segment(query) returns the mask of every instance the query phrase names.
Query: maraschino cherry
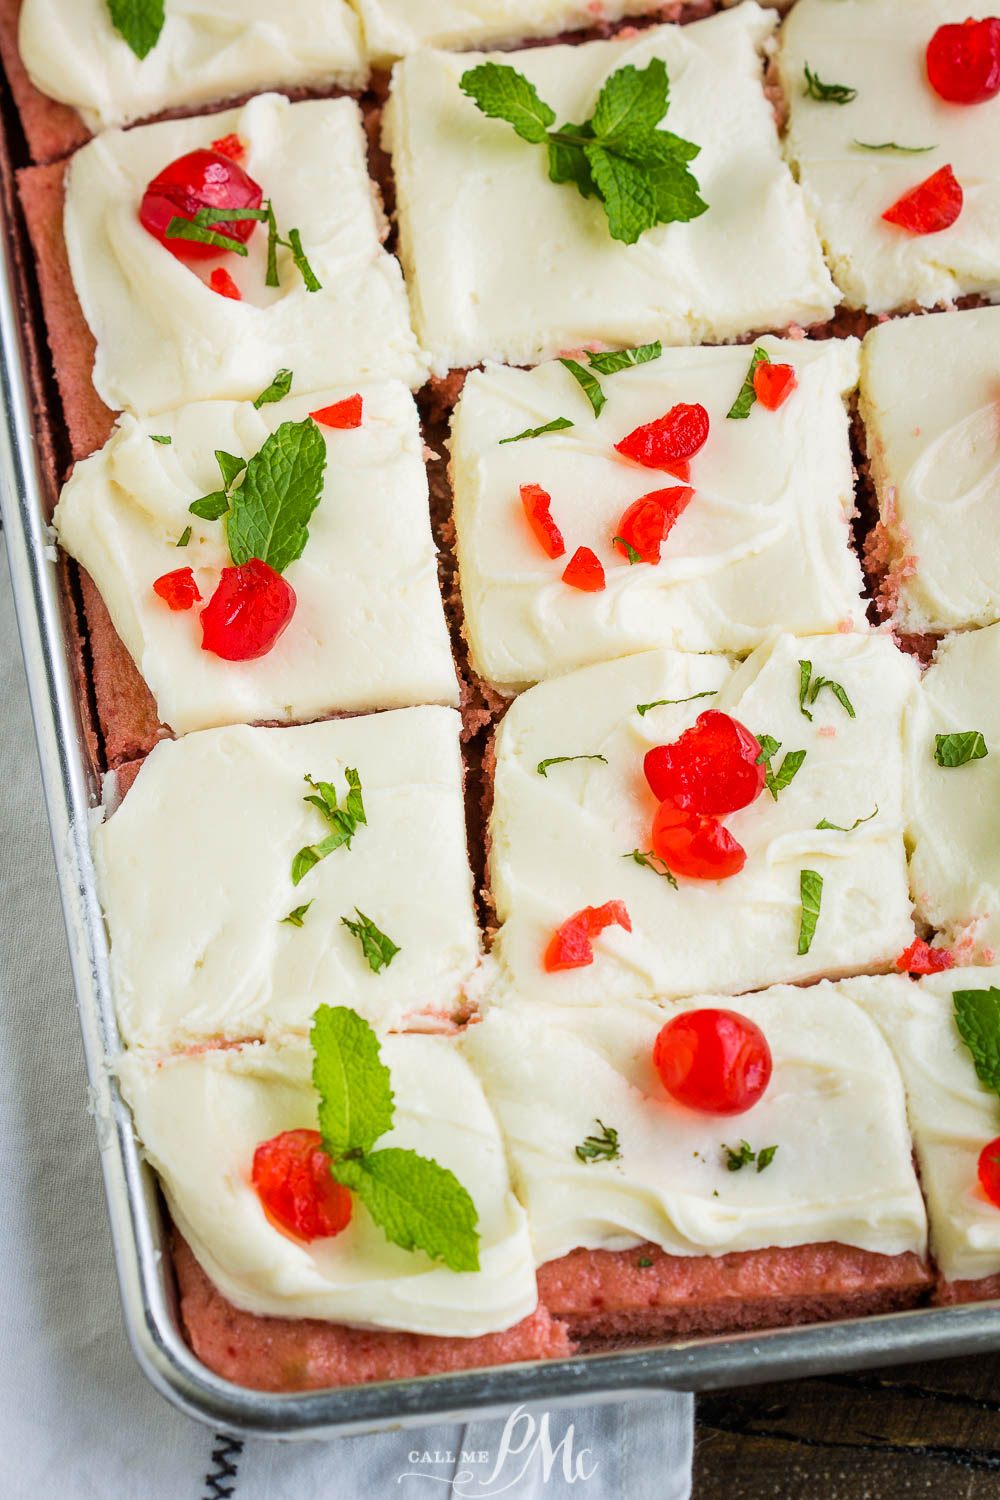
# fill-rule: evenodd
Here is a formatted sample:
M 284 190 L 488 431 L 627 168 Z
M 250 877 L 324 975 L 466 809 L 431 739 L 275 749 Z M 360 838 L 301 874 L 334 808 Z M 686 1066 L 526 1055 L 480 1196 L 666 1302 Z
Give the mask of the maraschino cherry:
M 234 209 L 234 218 L 208 227 L 227 238 L 247 243 L 259 221 L 238 218 L 237 209 L 260 209 L 263 191 L 231 157 L 216 150 L 200 149 L 189 153 L 166 166 L 147 186 L 139 210 L 140 223 L 166 248 L 180 260 L 196 261 L 214 258 L 225 252 L 217 246 L 177 237 L 168 237 L 166 230 L 174 217 L 191 220 L 201 208 Z
M 305 1241 L 336 1235 L 346 1227 L 351 1218 L 352 1206 L 350 1191 L 332 1178 L 330 1156 L 322 1149 L 321 1136 L 317 1130 L 299 1129 L 284 1132 L 258 1146 L 253 1157 L 252 1182 L 269 1217 L 290 1234 Z
M 270 651 L 291 620 L 296 607 L 296 595 L 286 580 L 266 563 L 255 557 L 243 565 L 223 568 L 218 586 L 200 616 L 203 635 L 202 648 L 226 660 L 237 661 L 256 659 Z
M 756 1024 L 738 1012 L 727 1009 L 705 1008 L 679 1014 L 661 1029 L 654 1044 L 653 1063 L 667 1092 L 681 1104 L 706 1113 L 730 1115 L 747 1111 L 763 1096 L 772 1074 L 772 1057 L 765 1035 Z

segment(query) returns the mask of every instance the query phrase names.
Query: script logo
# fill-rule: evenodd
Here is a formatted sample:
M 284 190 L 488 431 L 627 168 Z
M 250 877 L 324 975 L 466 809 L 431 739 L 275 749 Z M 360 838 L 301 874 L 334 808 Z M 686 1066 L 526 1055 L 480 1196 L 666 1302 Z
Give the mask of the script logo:
M 490 1452 L 462 1451 L 460 1455 L 414 1450 L 407 1455 L 411 1464 L 457 1463 L 461 1466 L 453 1476 L 436 1475 L 420 1469 L 411 1469 L 399 1476 L 398 1483 L 410 1478 L 422 1478 L 446 1484 L 455 1500 L 483 1500 L 508 1492 L 523 1479 L 537 1455 L 541 1465 L 543 1482 L 547 1485 L 559 1462 L 561 1478 L 568 1484 L 589 1481 L 599 1467 L 589 1448 L 574 1452 L 575 1428 L 571 1422 L 561 1439 L 553 1446 L 548 1411 L 536 1419 L 520 1405 L 510 1415 L 505 1424 L 491 1472 L 485 1475 L 466 1465 L 484 1465 L 490 1462 Z

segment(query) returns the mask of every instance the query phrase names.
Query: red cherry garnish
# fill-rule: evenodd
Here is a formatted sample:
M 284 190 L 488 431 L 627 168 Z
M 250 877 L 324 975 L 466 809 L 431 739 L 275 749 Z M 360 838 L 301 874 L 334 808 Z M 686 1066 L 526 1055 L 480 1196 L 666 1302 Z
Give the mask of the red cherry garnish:
M 202 597 L 195 582 L 192 569 L 187 566 L 158 577 L 153 584 L 153 591 L 167 603 L 170 609 L 174 611 L 189 610 L 195 602 L 200 601 Z
M 221 267 L 216 267 L 211 273 L 209 280 L 210 288 L 220 295 L 238 301 L 242 301 L 242 294 L 228 271 Z
M 726 828 L 713 817 L 686 811 L 665 800 L 660 805 L 654 819 L 651 836 L 652 850 L 675 875 L 690 879 L 717 881 L 730 878 L 741 871 L 746 861 L 746 852 Z
M 612 900 L 599 907 L 587 907 L 576 913 L 559 927 L 547 946 L 543 961 L 545 971 L 552 972 L 591 965 L 594 960 L 592 940 L 611 924 L 618 924 L 628 932 L 632 931 L 631 921 L 624 903 L 619 900 Z
M 1000 1136 L 989 1142 L 982 1150 L 978 1159 L 978 1176 L 980 1184 L 986 1196 L 995 1206 L 1000 1207 Z
M 166 230 L 174 217 L 193 220 L 198 210 L 205 207 L 223 209 L 260 208 L 263 191 L 232 158 L 216 150 L 200 149 L 187 154 L 166 166 L 146 187 L 139 212 L 140 223 L 166 248 L 181 260 L 202 260 L 216 257 L 225 252 L 216 246 L 179 238 L 167 238 Z M 209 227 L 228 238 L 247 242 L 257 225 L 257 220 L 233 218 Z
M 241 137 L 234 133 L 230 133 L 223 137 L 212 141 L 211 147 L 213 151 L 225 156 L 240 164 L 246 157 L 246 146 Z
M 348 430 L 355 429 L 361 426 L 363 410 L 363 397 L 357 393 L 351 396 L 309 414 L 312 420 L 322 425 L 335 429 Z
M 265 562 L 253 557 L 245 565 L 223 568 L 217 588 L 200 615 L 203 633 L 202 648 L 230 661 L 258 659 L 271 649 L 290 621 L 296 606 L 296 596 L 290 585 Z
M 797 375 L 792 365 L 761 362 L 756 365 L 753 378 L 754 390 L 759 403 L 769 410 L 777 410 L 797 386 Z
M 706 815 L 721 815 L 742 809 L 754 801 L 764 789 L 767 768 L 760 762 L 761 744 L 747 728 L 725 713 L 712 710 L 700 713 L 695 723 L 672 744 L 654 747 L 644 757 L 644 771 L 651 790 L 659 800 L 668 800 L 684 810 Z
M 351 1219 L 352 1203 L 349 1191 L 332 1177 L 330 1157 L 322 1148 L 320 1132 L 313 1130 L 299 1129 L 284 1132 L 258 1146 L 253 1157 L 252 1182 L 267 1213 L 280 1227 L 300 1239 L 308 1241 L 339 1234 Z
M 682 404 L 675 406 L 663 416 L 635 429 L 615 445 L 616 451 L 646 467 L 669 470 L 679 477 L 676 466 L 692 457 L 705 445 L 709 431 L 709 415 L 701 404 Z
M 581 546 L 577 550 L 567 565 L 562 575 L 563 581 L 570 586 L 585 592 L 595 592 L 603 590 L 606 584 L 603 566 L 591 549 Z
M 661 544 L 695 493 L 693 489 L 685 487 L 674 487 L 649 493 L 636 501 L 624 511 L 616 531 L 615 549 L 628 556 L 625 542 L 638 553 L 641 561 L 655 564 L 660 561 Z
M 773 1061 L 767 1039 L 758 1026 L 742 1014 L 726 1009 L 706 1008 L 683 1013 L 666 1024 L 657 1035 L 653 1053 L 653 1063 L 667 1092 L 682 1104 L 707 1113 L 731 1115 L 745 1112 L 760 1100 L 770 1081 Z
M 553 559 L 565 554 L 565 545 L 562 533 L 550 514 L 551 497 L 540 485 L 534 484 L 520 485 L 520 496 L 525 515 L 534 534 L 542 549 L 548 557 Z
M 917 939 L 895 959 L 896 969 L 910 974 L 925 975 L 946 971 L 954 966 L 955 961 L 953 953 L 949 949 L 933 947 L 921 939 Z
M 970 18 L 963 23 L 943 25 L 936 30 L 927 47 L 926 62 L 929 82 L 937 94 L 948 102 L 965 105 L 982 103 L 996 96 L 1000 89 L 1000 19 L 992 18 L 977 20 Z
M 931 234 L 943 231 L 955 222 L 962 210 L 964 199 L 963 191 L 950 166 L 946 165 L 902 197 L 881 215 L 883 219 L 915 235 Z

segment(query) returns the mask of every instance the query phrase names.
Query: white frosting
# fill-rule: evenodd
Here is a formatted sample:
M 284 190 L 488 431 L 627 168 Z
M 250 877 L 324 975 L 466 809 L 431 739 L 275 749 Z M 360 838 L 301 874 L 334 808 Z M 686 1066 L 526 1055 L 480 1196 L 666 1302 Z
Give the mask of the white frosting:
M 255 1147 L 283 1131 L 317 1126 L 317 1098 L 310 1080 L 312 1050 L 304 1043 L 215 1051 L 152 1062 L 130 1053 L 116 1063 L 145 1151 L 161 1176 L 173 1218 L 216 1287 L 236 1306 L 261 1315 L 309 1317 L 430 1334 L 472 1336 L 508 1327 L 533 1311 L 538 1300 L 524 1212 L 512 1194 L 500 1132 L 478 1082 L 453 1042 L 439 1037 L 404 1036 L 384 1039 L 381 1057 L 391 1070 L 395 1107 L 394 1127 L 376 1145 L 414 1150 L 451 1169 L 472 1196 L 479 1216 L 480 1272 L 457 1273 L 423 1255 L 390 1244 L 355 1197 L 349 1226 L 336 1236 L 305 1243 L 284 1234 L 268 1220 L 250 1178 Z
M 966 968 L 929 976 L 915 984 L 902 978 L 858 981 L 851 986 L 855 1000 L 879 1023 L 900 1070 L 906 1091 L 908 1116 L 929 1216 L 931 1250 L 946 1280 L 976 1279 L 1000 1272 L 1000 1210 L 986 1198 L 977 1180 L 978 1157 L 983 1147 L 1000 1134 L 1000 1107 L 996 1095 L 978 1081 L 970 1054 L 955 1026 L 953 991 L 1000 986 L 1000 969 Z
M 394 376 L 416 387 L 425 373 L 409 323 L 400 267 L 379 245 L 381 218 L 367 173 L 365 140 L 357 104 L 348 99 L 290 104 L 283 95 L 259 95 L 239 110 L 105 133 L 74 154 L 68 169 L 64 227 L 74 285 L 97 344 L 93 381 L 108 406 L 147 415 L 208 398 L 253 399 L 283 366 L 294 369 L 296 390 L 315 390 L 366 377 Z M 272 201 L 280 231 L 299 228 L 304 249 L 323 289 L 311 294 L 286 250 L 279 249 L 280 289 L 265 287 L 267 235 L 258 225 L 246 258 L 223 254 L 219 261 L 182 262 L 148 233 L 137 216 L 148 181 L 175 159 L 229 133 L 237 133 L 248 145 L 245 169 Z M 219 295 L 206 284 L 215 264 L 223 264 L 243 293 L 243 302 Z
M 916 304 L 928 306 L 968 293 L 1000 294 L 1000 96 L 973 107 L 944 102 L 927 82 L 926 46 L 940 24 L 964 22 L 971 8 L 964 0 L 797 0 L 783 28 L 778 71 L 790 109 L 785 151 L 795 168 L 826 249 L 829 264 L 848 305 L 878 312 Z M 906 193 L 944 166 L 950 164 L 965 193 L 961 215 L 948 230 L 916 236 L 884 221 L 880 215 Z M 824 82 L 857 89 L 857 98 L 843 106 L 804 97 L 805 64 Z M 854 141 L 934 147 L 917 155 L 859 149 Z
M 838 976 L 889 964 L 913 939 L 903 842 L 902 741 L 904 710 L 916 691 L 917 667 L 884 636 L 835 635 L 809 638 L 777 637 L 733 672 L 723 659 L 654 652 L 594 666 L 527 690 L 509 709 L 499 730 L 491 856 L 492 889 L 502 926 L 494 950 L 501 963 L 501 989 L 530 999 L 580 1004 L 616 1003 L 632 997 L 683 996 L 710 990 L 734 994 L 776 982 Z M 768 733 L 783 744 L 774 765 L 791 749 L 808 751 L 797 776 L 775 802 L 766 790 L 751 806 L 724 819 L 748 856 L 743 872 L 722 882 L 680 881 L 680 889 L 623 856 L 649 848 L 656 801 L 643 776 L 643 756 L 654 745 L 672 742 L 706 707 L 725 711 L 759 735 Z M 593 965 L 556 973 L 545 973 L 541 959 L 552 934 L 572 913 L 614 899 L 625 901 L 634 931 L 611 927 L 595 940 Z M 857 713 L 851 720 L 828 689 L 814 704 L 812 724 L 798 711 L 799 658 L 844 686 Z M 824 881 L 820 916 L 809 953 L 799 957 L 800 871 L 819 872 Z M 717 686 L 718 697 L 637 714 L 636 704 L 680 697 Z M 601 753 L 609 764 L 586 760 L 554 767 L 542 778 L 535 768 L 544 757 Z M 847 827 L 877 809 L 878 815 L 849 833 L 816 829 L 823 818 Z
M 215 450 L 250 457 L 279 426 L 353 393 L 350 388 L 335 388 L 254 408 L 252 403 L 206 402 L 142 421 L 125 415 L 104 449 L 76 466 L 54 517 L 62 545 L 90 572 L 104 599 L 115 626 L 155 696 L 160 717 L 177 733 L 239 721 L 313 719 L 327 713 L 429 702 L 458 703 L 458 688 L 438 586 L 419 423 L 412 397 L 402 384 L 362 385 L 363 420 L 356 431 L 318 427 L 326 442 L 327 466 L 323 496 L 309 523 L 309 541 L 284 575 L 298 598 L 292 621 L 274 647 L 259 660 L 228 662 L 201 647 L 200 605 L 175 613 L 152 591 L 153 580 L 179 567 L 191 567 L 203 599 L 211 598 L 223 567 L 230 565 L 224 522 L 198 520 L 187 507 L 221 484 Z M 192 538 L 184 549 L 175 545 L 189 524 Z M 169 445 L 153 442 L 152 433 L 172 438 Z
M 1000 624 L 950 637 L 939 647 L 935 662 L 923 677 L 919 696 L 907 717 L 907 790 L 909 833 L 912 844 L 910 878 L 915 909 L 922 920 L 943 931 L 945 944 L 956 948 L 964 960 L 990 963 L 1000 947 L 1000 854 L 994 809 L 1000 804 L 1000 702 L 996 689 L 1000 660 Z M 935 760 L 935 735 L 977 730 L 983 734 L 989 755 L 958 767 L 939 767 Z
M 478 965 L 479 941 L 466 848 L 458 715 L 451 709 L 424 707 L 284 729 L 234 727 L 200 732 L 154 747 L 119 810 L 93 835 L 100 893 L 110 932 L 112 977 L 121 1029 L 127 1045 L 178 1046 L 218 1037 L 235 1039 L 308 1031 L 313 1010 L 322 1002 L 351 1006 L 379 1028 L 439 1025 L 465 1007 L 464 988 Z M 359 771 L 368 823 L 356 830 L 352 845 L 331 852 L 294 887 L 289 873 L 295 852 L 324 838 L 331 828 L 308 802 L 304 775 L 332 782 L 341 798 L 347 794 L 346 767 Z M 371 972 L 359 942 L 340 922 L 358 908 L 401 949 L 381 972 Z M 301 929 L 283 922 L 290 911 L 312 900 Z
M 654 56 L 666 61 L 672 86 L 665 127 L 702 147 L 692 167 L 710 210 L 691 222 L 656 226 L 631 247 L 612 239 L 601 205 L 549 180 L 545 150 L 525 142 L 503 121 L 485 118 L 458 86 L 463 72 L 484 60 L 480 54 L 415 53 L 397 66 L 384 123 L 396 173 L 401 248 L 415 324 L 437 373 L 491 359 L 527 365 L 594 340 L 625 347 L 656 338 L 679 344 L 722 341 L 751 330 L 826 319 L 837 298 L 798 188 L 780 156 L 774 120 L 761 86 L 761 56 L 778 19 L 749 0 L 734 10 L 691 25 L 654 27 L 631 38 L 496 54 L 491 60 L 515 64 L 564 123 L 587 118 L 608 75 L 627 65 L 643 69 Z
M 278 7 L 269 0 L 166 0 L 166 18 L 160 37 L 145 59 L 140 60 L 112 25 L 107 0 L 24 0 L 20 13 L 18 47 L 32 81 L 45 94 L 76 107 L 92 132 L 177 107 L 196 106 L 273 86 L 328 88 L 334 84 L 349 88 L 362 86 L 366 76 L 359 21 L 345 0 L 286 0 Z
M 579 0 L 352 0 L 362 19 L 366 47 L 374 64 L 382 65 L 424 46 L 451 48 L 494 46 L 526 39 L 551 36 L 573 28 L 584 28 L 662 9 L 662 0 Z
M 496 1111 L 508 1150 L 515 1191 L 527 1209 L 536 1258 L 539 1264 L 580 1246 L 621 1250 L 647 1239 L 680 1256 L 834 1241 L 889 1255 L 925 1249 L 925 1211 L 912 1166 L 902 1084 L 887 1047 L 870 1020 L 850 1001 L 851 987 L 825 984 L 805 991 L 787 985 L 741 998 L 737 1009 L 763 1028 L 775 1068 L 765 1095 L 750 1110 L 733 1118 L 690 1110 L 668 1096 L 652 1064 L 653 1045 L 660 1028 L 683 1010 L 719 1003 L 714 996 L 668 1006 L 635 999 L 572 1009 L 518 1001 L 493 1008 L 483 1023 L 469 1028 L 462 1045 Z M 573 1148 L 598 1129 L 597 1120 L 618 1131 L 620 1158 L 610 1162 L 580 1162 Z M 738 1147 L 744 1138 L 755 1151 L 774 1144 L 778 1149 L 767 1169 L 728 1170 L 722 1146 Z
M 1000 336 L 1000 308 L 892 320 L 869 332 L 862 349 L 861 412 L 867 428 L 868 450 L 882 515 L 897 565 L 900 628 L 910 632 L 942 631 L 957 627 L 989 624 L 1000 619 L 1000 392 L 996 353 Z
M 725 419 L 746 375 L 751 351 L 745 347 L 664 351 L 659 359 L 600 380 L 608 400 L 599 419 L 570 373 L 557 362 L 526 371 L 494 367 L 469 375 L 454 417 L 452 447 L 458 551 L 466 627 L 477 672 L 507 690 L 593 661 L 660 646 L 692 651 L 753 649 L 778 624 L 799 634 L 865 627 L 860 566 L 849 545 L 849 518 L 853 512 L 853 475 L 844 398 L 857 381 L 857 341 L 799 342 L 761 339 L 774 361 L 793 363 L 799 386 L 776 413 L 757 405 L 746 420 Z M 621 459 L 612 444 L 680 402 L 700 402 L 710 414 L 710 437 L 691 465 L 696 494 L 663 543 L 661 563 L 630 565 L 611 545 L 624 509 L 641 496 L 680 481 Z M 565 536 L 566 555 L 547 559 L 522 514 L 519 485 L 538 483 L 552 496 L 552 515 Z M 593 548 L 605 567 L 607 588 L 586 594 L 561 582 L 566 562 L 580 544 Z M 559 416 L 573 420 L 574 427 L 538 439 L 500 445 L 500 440 Z

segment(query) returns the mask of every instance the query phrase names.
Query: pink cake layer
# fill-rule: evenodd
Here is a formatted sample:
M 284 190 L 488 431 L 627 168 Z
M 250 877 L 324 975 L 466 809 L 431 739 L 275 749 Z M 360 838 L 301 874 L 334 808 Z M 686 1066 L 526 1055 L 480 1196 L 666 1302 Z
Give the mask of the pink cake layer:
M 984 1278 L 965 1280 L 948 1281 L 939 1275 L 934 1291 L 933 1300 L 938 1305 L 953 1305 L 981 1301 L 1000 1299 L 1000 1272 Z

